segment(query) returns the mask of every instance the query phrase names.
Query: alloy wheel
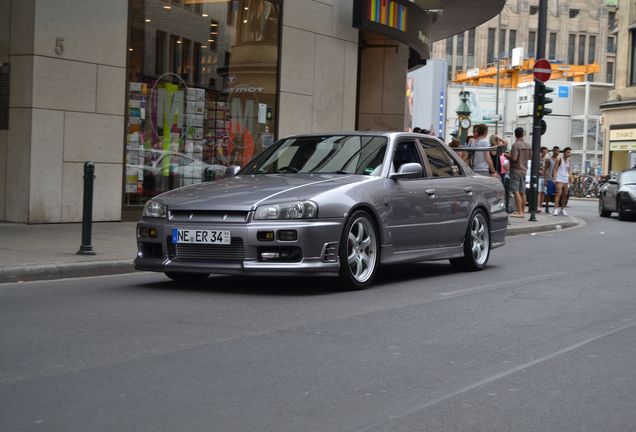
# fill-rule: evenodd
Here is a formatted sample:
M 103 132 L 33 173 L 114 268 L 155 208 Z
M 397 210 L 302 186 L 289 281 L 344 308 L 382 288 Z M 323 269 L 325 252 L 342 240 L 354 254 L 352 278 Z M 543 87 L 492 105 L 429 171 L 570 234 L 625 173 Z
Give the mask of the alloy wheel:
M 374 228 L 370 220 L 365 217 L 358 217 L 350 226 L 347 238 L 347 263 L 352 277 L 359 283 L 365 283 L 373 274 L 377 260 L 377 240 Z

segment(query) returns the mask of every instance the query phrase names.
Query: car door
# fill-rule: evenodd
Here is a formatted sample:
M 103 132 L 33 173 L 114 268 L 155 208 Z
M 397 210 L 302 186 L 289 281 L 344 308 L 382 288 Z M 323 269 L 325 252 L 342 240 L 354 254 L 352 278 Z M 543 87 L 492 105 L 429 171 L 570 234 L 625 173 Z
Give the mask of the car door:
M 396 251 L 410 251 L 436 247 L 438 242 L 436 227 L 432 220 L 436 213 L 435 195 L 436 187 L 434 179 L 426 175 L 423 168 L 423 176 L 416 178 L 407 178 L 392 180 L 389 184 L 391 188 L 390 194 L 391 214 L 388 230 L 391 240 Z M 393 169 L 396 173 L 400 166 L 405 163 L 415 162 L 420 164 L 424 167 L 422 154 L 419 149 L 415 139 L 402 139 L 396 145 L 392 160 Z
M 468 221 L 475 197 L 472 185 L 468 183 L 468 178 L 449 150 L 441 143 L 433 140 L 420 139 L 419 143 L 426 157 L 431 173 L 436 185 L 437 214 L 435 214 L 436 230 L 438 234 L 440 247 L 447 247 L 460 245 L 465 237 Z
M 617 194 L 619 189 L 620 179 L 620 173 L 617 178 L 609 181 L 602 192 L 603 203 L 606 209 L 612 211 L 617 211 Z

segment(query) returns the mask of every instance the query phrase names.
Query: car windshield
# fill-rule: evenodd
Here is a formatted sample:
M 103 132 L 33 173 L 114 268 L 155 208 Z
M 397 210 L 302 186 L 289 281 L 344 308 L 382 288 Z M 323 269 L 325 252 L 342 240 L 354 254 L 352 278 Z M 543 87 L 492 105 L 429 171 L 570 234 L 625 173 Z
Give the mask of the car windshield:
M 621 174 L 620 180 L 621 184 L 636 184 L 636 170 L 632 171 L 626 171 Z
M 359 174 L 363 175 L 379 176 L 387 146 L 387 138 L 378 136 L 329 135 L 331 136 L 313 136 L 289 138 L 278 142 L 255 158 L 248 166 L 241 170 L 240 174 L 307 173 Z

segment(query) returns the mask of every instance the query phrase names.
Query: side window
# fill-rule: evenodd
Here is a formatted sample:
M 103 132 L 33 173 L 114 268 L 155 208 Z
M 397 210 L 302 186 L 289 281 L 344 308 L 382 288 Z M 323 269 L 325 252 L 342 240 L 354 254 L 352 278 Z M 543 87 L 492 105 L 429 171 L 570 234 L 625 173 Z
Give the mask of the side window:
M 424 141 L 420 141 L 421 146 L 427 157 L 432 173 L 432 177 L 450 177 L 463 175 L 461 169 L 447 150 L 440 144 L 436 142 Z
M 418 163 L 423 164 L 420 158 L 414 141 L 401 141 L 397 143 L 393 159 L 393 166 L 396 173 L 399 170 L 400 166 L 406 163 Z

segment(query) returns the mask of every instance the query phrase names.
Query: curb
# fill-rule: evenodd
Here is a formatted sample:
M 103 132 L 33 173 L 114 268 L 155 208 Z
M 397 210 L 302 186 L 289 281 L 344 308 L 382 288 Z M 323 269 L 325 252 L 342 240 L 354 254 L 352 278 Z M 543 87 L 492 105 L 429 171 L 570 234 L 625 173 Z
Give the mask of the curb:
M 512 229 L 508 228 L 507 236 L 511 236 L 541 232 L 565 229 L 579 226 L 585 223 L 581 220 L 576 218 L 570 217 L 569 220 L 559 221 L 551 223 L 534 226 L 530 226 L 518 227 Z
M 129 260 L 112 260 L 81 262 L 57 263 L 15 266 L 0 268 L 0 283 L 26 281 L 47 280 L 67 278 L 105 275 L 131 273 L 135 271 L 132 258 Z

